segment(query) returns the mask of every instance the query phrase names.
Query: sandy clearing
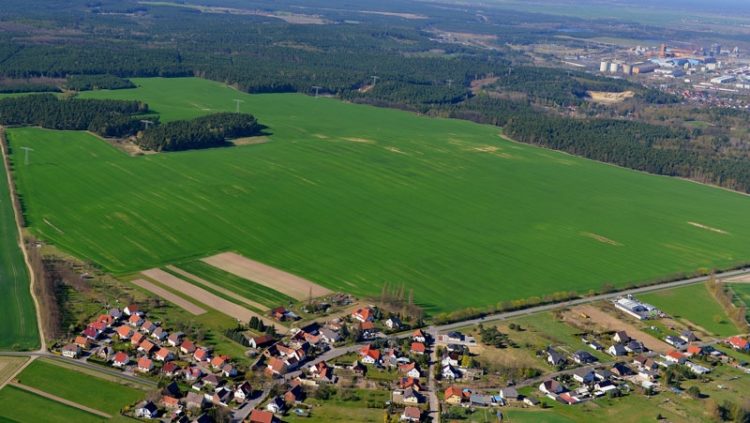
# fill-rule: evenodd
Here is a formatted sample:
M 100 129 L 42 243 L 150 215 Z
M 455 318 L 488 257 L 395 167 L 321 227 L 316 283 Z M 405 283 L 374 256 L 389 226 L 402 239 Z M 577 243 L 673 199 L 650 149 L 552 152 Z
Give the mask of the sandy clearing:
M 381 11 L 361 10 L 358 12 L 366 14 L 372 14 L 385 16 L 398 17 L 409 20 L 421 20 L 428 19 L 428 17 L 424 15 L 419 14 L 407 13 L 385 12 Z
M 197 301 L 238 320 L 243 322 L 247 322 L 253 317 L 257 317 L 262 320 L 267 325 L 274 325 L 280 333 L 285 333 L 287 330 L 270 319 L 239 305 L 224 299 L 212 293 L 157 268 L 141 272 L 142 274 L 191 297 Z
M 581 232 L 582 236 L 590 238 L 600 242 L 603 243 L 615 246 L 619 246 L 623 245 L 618 242 L 600 235 L 594 233 L 586 232 Z
M 626 331 L 628 335 L 642 342 L 649 349 L 660 353 L 664 353 L 672 349 L 668 344 L 642 331 L 632 324 L 622 320 L 598 308 L 591 305 L 583 305 L 570 309 L 575 313 L 583 313 L 589 316 L 592 322 L 606 330 L 617 331 Z
M 300 277 L 250 259 L 235 253 L 227 252 L 202 259 L 203 262 L 238 276 L 262 285 L 296 299 L 301 300 L 309 297 L 311 290 L 313 298 L 330 294 L 332 291 L 306 279 Z
M 270 139 L 266 136 L 253 136 L 251 137 L 246 137 L 229 140 L 229 142 L 235 146 L 239 146 L 254 145 L 262 144 L 270 142 Z
M 395 147 L 385 147 L 386 150 L 396 153 L 401 154 L 407 154 L 407 153 Z
M 614 92 L 588 91 L 587 90 L 587 94 L 591 101 L 604 104 L 613 104 L 618 103 L 630 98 L 634 97 L 634 91 Z
M 108 419 L 112 418 L 112 416 L 106 413 L 66 399 L 57 396 L 35 388 L 15 382 L 11 382 L 10 385 L 22 390 L 26 391 L 62 404 Z
M 186 300 L 171 292 L 143 279 L 138 279 L 131 282 L 136 285 L 147 290 L 184 309 L 194 315 L 199 315 L 204 314 L 206 310 Z
M 716 228 L 705 225 L 695 222 L 690 222 L 689 220 L 688 224 L 695 227 L 703 229 L 722 234 L 729 234 L 729 232 Z
M 213 290 L 235 299 L 262 311 L 268 311 L 269 307 L 248 299 L 229 290 L 188 272 L 175 266 L 170 265 L 166 268 L 185 277 L 191 279 L 200 283 Z

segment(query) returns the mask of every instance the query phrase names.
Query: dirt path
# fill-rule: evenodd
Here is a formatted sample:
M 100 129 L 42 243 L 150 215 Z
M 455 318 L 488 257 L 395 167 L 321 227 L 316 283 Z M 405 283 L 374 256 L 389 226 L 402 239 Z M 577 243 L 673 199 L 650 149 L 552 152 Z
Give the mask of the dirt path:
M 131 282 L 134 284 L 149 291 L 182 308 L 194 315 L 200 315 L 206 313 L 206 310 L 186 300 L 171 292 L 143 279 L 138 279 Z
M 166 268 L 187 278 L 194 280 L 207 287 L 244 303 L 261 311 L 265 311 L 269 310 L 269 307 L 248 299 L 229 290 L 190 273 L 175 266 L 169 265 Z
M 16 223 L 18 234 L 18 244 L 23 254 L 29 277 L 29 288 L 35 307 L 37 324 L 40 341 L 40 347 L 39 351 L 46 351 L 46 340 L 44 334 L 40 304 L 35 294 L 34 288 L 36 283 L 35 275 L 31 265 L 24 241 L 23 236 L 21 221 L 22 212 L 18 208 L 17 196 L 14 183 L 11 172 L 8 154 L 6 148 L 6 141 L 5 128 L 0 125 L 0 159 L 4 161 L 5 176 L 8 182 L 14 212 L 16 216 Z
M 267 325 L 276 326 L 278 333 L 286 333 L 287 329 L 276 322 L 264 316 L 232 302 L 224 299 L 206 290 L 181 279 L 158 268 L 154 268 L 142 272 L 143 275 L 180 292 L 207 306 L 236 319 L 242 322 L 247 322 L 254 316 L 259 318 Z
M 15 382 L 11 382 L 10 385 L 23 390 L 37 395 L 54 401 L 101 417 L 109 419 L 113 416 L 103 412 L 86 406 L 51 394 L 35 388 Z
M 639 329 L 634 325 L 625 321 L 621 320 L 610 314 L 605 312 L 598 308 L 591 305 L 582 305 L 571 309 L 575 313 L 583 313 L 589 316 L 591 321 L 601 327 L 607 330 L 618 331 L 626 331 L 630 337 L 634 338 L 642 342 L 649 349 L 660 353 L 664 353 L 672 349 L 668 344 Z
M 299 300 L 307 299 L 311 291 L 314 298 L 330 294 L 332 291 L 308 280 L 247 258 L 232 252 L 220 254 L 202 259 L 206 263 L 238 276 L 265 286 Z

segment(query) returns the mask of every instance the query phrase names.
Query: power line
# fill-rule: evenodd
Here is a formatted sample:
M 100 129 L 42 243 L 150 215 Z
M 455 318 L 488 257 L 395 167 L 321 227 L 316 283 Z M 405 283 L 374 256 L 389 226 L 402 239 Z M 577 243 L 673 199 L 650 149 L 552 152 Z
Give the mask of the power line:
M 29 152 L 34 150 L 28 147 L 20 147 L 21 149 L 25 151 L 25 166 L 28 166 L 29 164 Z
M 236 113 L 240 113 L 240 103 L 243 103 L 244 101 L 239 99 L 235 99 L 233 100 L 236 104 Z

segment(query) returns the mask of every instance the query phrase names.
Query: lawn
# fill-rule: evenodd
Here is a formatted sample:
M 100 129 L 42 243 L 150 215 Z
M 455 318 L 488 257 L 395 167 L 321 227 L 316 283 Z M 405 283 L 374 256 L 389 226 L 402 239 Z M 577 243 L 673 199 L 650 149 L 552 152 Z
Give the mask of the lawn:
M 740 332 L 722 308 L 715 300 L 704 284 L 695 284 L 684 287 L 640 295 L 639 299 L 655 306 L 676 318 L 683 319 L 703 328 L 717 336 L 723 337 L 736 334 Z
M 62 423 L 75 422 L 79 423 L 100 422 L 107 421 L 105 419 L 33 394 L 11 386 L 7 386 L 0 391 L 0 421 L 21 422 L 29 422 Z
M 355 397 L 347 401 L 339 399 L 340 393 L 329 400 L 322 401 L 317 399 L 309 398 L 304 403 L 310 407 L 311 413 L 309 417 L 300 417 L 291 412 L 283 420 L 290 423 L 297 422 L 321 423 L 334 422 L 383 422 L 385 414 L 384 405 L 389 399 L 389 393 L 386 391 L 382 391 L 355 389 Z M 369 408 L 367 403 L 372 403 L 373 407 L 376 403 L 379 408 Z
M 92 408 L 116 416 L 124 406 L 129 405 L 145 398 L 145 391 L 137 389 L 90 375 L 81 373 L 43 360 L 36 360 L 23 370 L 17 378 L 21 384 L 36 388 L 51 394 Z
M 18 233 L 5 170 L 4 162 L 0 156 L 0 350 L 30 350 L 38 348 L 40 343 L 35 308 L 29 289 L 29 277 L 22 253 L 18 244 Z
M 268 143 L 238 147 L 131 157 L 88 134 L 27 128 L 10 130 L 11 146 L 34 148 L 28 167 L 16 156 L 17 177 L 32 231 L 69 252 L 119 274 L 198 258 L 228 249 L 310 279 L 331 289 L 376 296 L 384 282 L 414 288 L 414 299 L 432 312 L 483 305 L 560 291 L 600 289 L 607 283 L 623 286 L 705 268 L 732 266 L 750 260 L 750 227 L 744 223 L 750 211 L 749 197 L 681 180 L 635 172 L 505 140 L 495 127 L 454 120 L 429 118 L 403 112 L 293 94 L 246 95 L 214 82 L 195 79 L 137 79 L 140 89 L 90 92 L 87 96 L 142 99 L 167 120 L 235 109 L 233 98 L 243 99 L 242 110 L 255 113 L 271 134 Z
M 177 267 L 190 273 L 224 288 L 228 289 L 246 298 L 272 308 L 287 304 L 295 300 L 281 293 L 256 283 L 232 274 L 210 265 L 201 261 L 193 261 L 178 264 Z M 186 279 L 184 276 L 176 275 Z M 191 281 L 199 285 L 196 281 Z

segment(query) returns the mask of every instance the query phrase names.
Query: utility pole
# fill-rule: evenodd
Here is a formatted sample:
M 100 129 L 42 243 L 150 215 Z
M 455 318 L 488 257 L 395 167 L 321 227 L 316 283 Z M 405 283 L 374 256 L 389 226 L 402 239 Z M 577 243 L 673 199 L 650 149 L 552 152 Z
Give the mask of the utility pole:
M 236 113 L 240 113 L 240 103 L 243 103 L 244 101 L 239 99 L 235 99 L 233 100 L 236 104 Z
M 447 79 L 448 87 L 451 88 L 452 86 L 453 80 L 451 79 Z
M 21 149 L 25 151 L 25 166 L 28 166 L 29 164 L 29 152 L 34 150 L 28 147 L 20 147 Z
M 149 120 L 141 120 L 139 121 L 145 125 L 145 130 L 148 130 L 149 128 L 154 122 Z
M 370 77 L 373 79 L 373 84 L 371 85 L 375 86 L 378 79 L 380 79 L 380 77 L 374 75 Z
M 312 87 L 315 91 L 315 98 L 317 98 L 319 94 L 319 90 L 323 88 L 320 86 L 312 86 Z

